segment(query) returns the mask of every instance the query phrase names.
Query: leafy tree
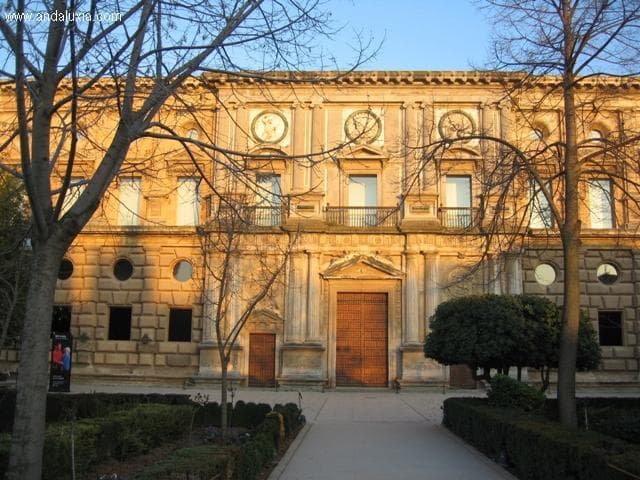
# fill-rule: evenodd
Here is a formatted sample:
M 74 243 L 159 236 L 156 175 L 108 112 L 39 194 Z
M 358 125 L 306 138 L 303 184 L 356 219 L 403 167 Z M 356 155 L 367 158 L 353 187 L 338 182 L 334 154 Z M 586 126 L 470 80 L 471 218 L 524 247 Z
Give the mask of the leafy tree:
M 558 367 L 560 346 L 562 309 L 549 300 L 542 297 L 530 295 L 508 296 L 486 295 L 459 298 L 442 303 L 438 308 L 430 323 L 431 330 L 425 341 L 425 355 L 447 365 L 464 363 L 475 372 L 479 367 L 484 372 L 474 378 L 489 380 L 491 368 L 504 373 L 508 372 L 510 366 L 518 366 L 518 375 L 522 367 L 531 367 L 540 370 L 543 391 L 548 388 L 550 370 Z M 583 314 L 581 319 L 577 360 L 577 370 L 592 370 L 600 364 L 600 349 L 594 329 L 589 319 Z
M 525 337 L 524 319 L 518 303 L 513 296 L 483 295 L 481 296 L 466 296 L 441 303 L 430 321 L 430 331 L 425 340 L 424 351 L 426 356 L 446 365 L 465 364 L 471 368 L 475 379 L 490 380 L 490 369 L 496 369 L 501 372 L 507 372 L 510 366 L 514 365 L 519 358 L 519 349 Z M 482 369 L 482 374 L 478 375 L 476 369 Z
M 527 332 L 528 342 L 526 349 L 527 360 L 525 365 L 540 370 L 542 389 L 546 390 L 549 385 L 550 370 L 558 368 L 562 325 L 562 309 L 552 302 L 542 297 L 531 295 L 521 295 L 521 299 Z M 601 357 L 601 352 L 596 332 L 590 320 L 583 310 L 581 311 L 576 368 L 580 371 L 592 370 L 598 367 Z
M 29 224 L 25 201 L 24 192 L 19 181 L 5 173 L 0 175 L 0 350 L 9 345 L 18 342 L 24 312 L 26 292 L 28 287 L 28 253 L 27 235 Z

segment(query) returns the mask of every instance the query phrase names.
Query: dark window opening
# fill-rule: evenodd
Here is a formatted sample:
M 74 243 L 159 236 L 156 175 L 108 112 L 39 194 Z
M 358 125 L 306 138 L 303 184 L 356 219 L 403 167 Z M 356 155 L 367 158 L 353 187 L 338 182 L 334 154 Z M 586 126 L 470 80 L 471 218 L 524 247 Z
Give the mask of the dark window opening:
M 109 328 L 109 340 L 130 340 L 131 332 L 131 321 L 132 311 L 131 307 L 110 307 Z
M 73 273 L 74 267 L 72 262 L 68 259 L 63 259 L 59 268 L 58 277 L 61 280 L 65 280 L 69 278 L 70 278 Z
M 71 326 L 71 306 L 67 305 L 53 305 L 52 319 L 51 330 L 53 332 L 63 333 L 70 332 Z
M 182 342 L 191 342 L 192 315 L 192 309 L 181 309 L 173 308 L 170 309 L 169 324 L 169 341 Z
M 598 311 L 598 319 L 599 341 L 601 346 L 619 346 L 623 345 L 622 324 L 622 312 L 618 311 Z
M 122 281 L 126 281 L 132 276 L 133 272 L 133 265 L 129 260 L 125 259 L 120 259 L 115 263 L 114 268 L 114 275 L 118 280 Z

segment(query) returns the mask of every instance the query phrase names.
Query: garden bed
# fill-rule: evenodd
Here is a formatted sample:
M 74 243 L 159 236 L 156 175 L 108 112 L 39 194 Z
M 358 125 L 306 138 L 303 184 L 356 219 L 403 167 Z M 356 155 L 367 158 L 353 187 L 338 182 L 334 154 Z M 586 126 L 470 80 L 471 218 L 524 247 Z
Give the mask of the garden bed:
M 55 405 L 48 417 L 60 420 L 48 423 L 45 444 L 43 479 L 59 480 L 72 477 L 72 457 L 77 478 L 141 479 L 219 478 L 245 480 L 260 478 L 260 473 L 273 467 L 273 460 L 287 445 L 304 423 L 304 418 L 295 404 L 277 405 L 272 409 L 269 405 L 237 402 L 228 413 L 233 423 L 229 437 L 231 441 L 225 446 L 219 445 L 220 405 L 201 399 L 193 403 L 185 396 L 143 396 L 67 395 L 49 401 Z M 10 435 L 3 432 L 0 436 L 0 478 L 7 463 Z M 162 403 L 147 403 L 158 400 Z
M 487 399 L 471 398 L 451 398 L 444 401 L 444 425 L 459 436 L 493 459 L 503 464 L 522 480 L 558 480 L 570 478 L 578 480 L 627 479 L 640 477 L 640 446 L 596 431 L 582 429 L 572 430 L 564 428 L 550 418 L 555 416 L 555 401 L 548 401 L 543 413 L 524 412 L 520 410 L 491 407 Z M 617 404 L 618 412 L 624 404 L 627 409 L 637 405 L 637 400 L 592 399 L 581 404 L 597 414 L 589 424 L 599 423 L 596 419 L 604 419 L 604 415 L 597 416 L 598 408 L 605 409 Z

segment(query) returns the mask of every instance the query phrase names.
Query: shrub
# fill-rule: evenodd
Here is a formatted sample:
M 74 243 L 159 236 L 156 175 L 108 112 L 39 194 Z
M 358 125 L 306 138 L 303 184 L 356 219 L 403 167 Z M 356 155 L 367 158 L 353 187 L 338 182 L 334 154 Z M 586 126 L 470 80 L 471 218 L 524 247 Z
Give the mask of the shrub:
M 271 411 L 271 407 L 267 404 L 261 403 L 257 404 L 253 403 L 246 403 L 240 400 L 236 403 L 232 413 L 232 425 L 248 428 L 254 428 L 262 422 L 263 422 L 267 414 Z
M 539 411 L 544 407 L 545 401 L 545 395 L 537 389 L 517 380 L 511 378 L 505 375 L 496 375 L 491 379 L 490 386 L 487 396 L 490 404 L 497 407 L 518 409 L 525 411 Z
M 286 436 L 289 437 L 292 433 L 297 431 L 303 424 L 304 426 L 306 420 L 301 411 L 295 403 L 288 403 L 284 405 L 278 404 L 274 405 L 273 411 L 280 413 L 283 417 Z
M 424 352 L 426 356 L 446 365 L 466 364 L 475 372 L 477 368 L 483 368 L 483 375 L 477 378 L 490 379 L 490 370 L 495 369 L 504 373 L 510 366 L 535 368 L 541 371 L 543 387 L 548 386 L 549 370 L 557 367 L 558 362 L 561 328 L 561 309 L 547 298 L 531 295 L 483 295 L 456 298 L 440 304 L 430 320 L 430 332 L 425 339 Z M 581 317 L 576 367 L 580 370 L 596 369 L 600 361 L 600 349 L 595 331 L 589 320 L 583 313 Z
M 99 423 L 93 420 L 82 420 L 73 424 L 69 423 L 62 423 L 48 426 L 45 437 L 42 480 L 50 480 L 70 479 L 72 470 L 71 464 L 72 436 L 73 432 L 75 449 L 74 453 L 76 473 L 81 474 L 87 470 L 90 466 L 105 460 L 108 458 L 105 452 L 98 448 L 98 440 L 101 430 Z
M 516 414 L 514 410 L 502 410 L 489 406 L 485 399 L 469 399 L 451 398 L 444 401 L 444 421 L 445 426 L 486 454 L 494 458 L 502 457 L 521 480 L 558 480 L 570 478 L 577 480 L 620 480 L 630 478 L 618 469 L 622 469 L 636 476 L 640 474 L 640 447 L 590 431 L 579 431 L 566 429 L 539 416 L 524 413 Z
M 132 480 L 158 480 L 191 479 L 208 480 L 213 478 L 228 479 L 233 475 L 236 453 L 233 449 L 210 445 L 202 445 L 177 450 L 160 462 L 145 469 L 132 477 Z
M 0 478 L 4 478 L 5 471 L 8 466 L 10 450 L 11 436 L 6 433 L 0 433 Z
M 147 404 L 136 406 L 128 410 L 115 412 L 108 416 L 81 420 L 71 423 L 60 423 L 49 425 L 46 431 L 43 479 L 59 480 L 71 477 L 71 436 L 72 430 L 75 438 L 75 457 L 76 473 L 81 474 L 91 466 L 112 458 L 121 460 L 143 453 L 166 442 L 178 440 L 186 435 L 191 415 L 191 407 L 184 405 L 165 405 Z

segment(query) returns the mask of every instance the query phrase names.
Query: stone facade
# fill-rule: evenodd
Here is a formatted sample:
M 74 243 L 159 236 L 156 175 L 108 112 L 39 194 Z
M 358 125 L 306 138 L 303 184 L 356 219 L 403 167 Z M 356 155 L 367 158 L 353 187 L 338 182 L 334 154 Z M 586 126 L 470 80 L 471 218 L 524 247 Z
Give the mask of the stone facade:
M 198 171 L 180 149 L 150 140 L 133 147 L 129 162 L 145 167 L 119 177 L 103 206 L 67 252 L 74 272 L 57 286 L 56 305 L 69 306 L 76 349 L 73 380 L 155 381 L 165 383 L 215 381 L 221 376 L 215 335 L 205 298 L 212 281 L 204 259 L 213 252 L 198 226 L 206 224 L 216 209 L 212 188 L 228 192 L 252 208 L 254 228 L 244 234 L 237 272 L 250 271 L 261 257 L 275 255 L 284 238 L 297 237 L 285 269 L 269 295 L 259 304 L 237 340 L 230 363 L 232 379 L 245 384 L 249 375 L 251 334 L 275 334 L 275 376 L 280 386 L 336 386 L 336 324 L 343 318 L 337 300 L 339 292 L 385 293 L 387 301 L 386 322 L 387 384 L 396 379 L 406 385 L 444 384 L 449 381 L 449 369 L 423 357 L 422 344 L 430 317 L 442 300 L 465 293 L 537 293 L 561 302 L 563 276 L 558 237 L 529 230 L 526 246 L 509 255 L 489 255 L 474 276 L 465 276 L 466 269 L 483 259 L 481 236 L 467 223 L 482 206 L 476 203 L 482 160 L 495 153 L 495 145 L 480 139 L 449 148 L 437 164 L 421 164 L 421 146 L 441 140 L 451 128 L 483 133 L 517 142 L 527 135 L 513 108 L 504 101 L 504 78 L 498 75 L 469 73 L 361 72 L 338 81 L 312 83 L 256 85 L 218 77 L 216 99 L 192 86 L 196 113 L 170 112 L 178 130 L 188 137 L 211 141 L 223 152 L 210 157 L 196 152 Z M 583 305 L 598 328 L 600 311 L 620 314 L 621 344 L 604 346 L 601 370 L 579 376 L 582 382 L 638 384 L 640 263 L 639 218 L 617 202 L 615 211 L 626 219 L 618 228 L 590 228 L 587 211 L 582 265 Z M 614 132 L 616 122 L 623 118 L 628 126 L 638 124 L 636 93 L 632 99 L 627 92 L 592 124 Z M 251 186 L 241 187 L 224 164 L 242 165 L 257 185 L 278 184 L 279 192 L 267 200 Z M 209 178 L 196 189 L 198 220 L 185 222 L 180 191 L 189 195 L 188 180 L 199 178 L 201 172 Z M 136 178 L 134 220 L 123 221 L 125 183 Z M 469 205 L 455 203 L 446 178 L 459 179 L 468 190 Z M 536 124 L 553 133 L 559 110 L 550 107 L 537 114 Z M 128 334 L 110 325 L 119 311 L 113 307 L 131 308 Z M 551 266 L 557 277 L 547 286 L 536 280 L 536 269 L 542 262 Z M 604 285 L 596 272 L 603 263 L 614 265 L 618 278 Z M 119 281 L 113 271 L 118 260 L 126 259 L 134 267 L 130 277 Z M 15 360 L 16 352 L 4 351 L 0 357 L 5 365 Z M 229 306 L 229 318 L 243 310 L 240 301 Z M 189 324 L 179 312 L 191 310 Z

